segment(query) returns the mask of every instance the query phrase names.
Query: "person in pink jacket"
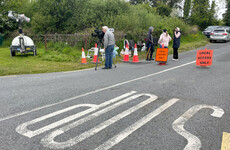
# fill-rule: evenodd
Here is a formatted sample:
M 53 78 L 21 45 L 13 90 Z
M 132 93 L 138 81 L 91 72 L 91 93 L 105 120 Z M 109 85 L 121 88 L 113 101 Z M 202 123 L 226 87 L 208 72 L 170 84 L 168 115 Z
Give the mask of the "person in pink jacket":
M 166 29 L 164 29 L 163 32 L 160 37 L 158 42 L 160 46 L 161 49 L 163 44 L 164 46 L 164 48 L 168 48 L 169 44 L 169 43 L 172 39 L 168 33 Z

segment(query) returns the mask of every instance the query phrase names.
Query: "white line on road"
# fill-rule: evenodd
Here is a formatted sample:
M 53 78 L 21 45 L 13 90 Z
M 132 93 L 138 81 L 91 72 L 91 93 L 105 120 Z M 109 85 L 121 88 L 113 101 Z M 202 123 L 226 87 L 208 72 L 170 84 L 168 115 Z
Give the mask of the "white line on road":
M 79 70 L 67 71 L 61 73 L 72 73 L 79 72 L 83 71 L 94 70 L 94 68 L 88 68 L 90 69 L 85 69 Z
M 27 114 L 33 112 L 46 108 L 54 106 L 60 104 L 77 99 L 78 98 L 93 94 L 109 89 L 123 85 L 129 83 L 143 79 L 157 75 L 170 71 L 186 66 L 192 64 L 193 64 L 197 61 L 194 61 L 181 65 L 167 69 L 164 70 L 156 73 L 151 74 L 134 79 L 127 81 L 123 82 L 113 85 L 106 87 L 93 91 L 80 95 L 67 99 L 63 100 L 63 101 L 40 107 L 30 110 L 19 113 L 3 118 L 0 119 L 0 122 L 3 121 L 10 119 Z
M 135 91 L 131 91 L 131 92 L 124 94 L 118 97 L 108 101 L 99 105 L 91 104 L 81 104 L 73 106 L 57 111 L 41 117 L 35 119 L 31 121 L 29 121 L 20 125 L 16 128 L 16 131 L 20 134 L 30 138 L 55 128 L 59 126 L 69 122 L 83 116 L 99 109 L 109 105 L 120 100 L 133 94 L 137 92 Z M 90 109 L 88 109 L 82 112 L 75 114 L 63 119 L 48 125 L 34 131 L 27 129 L 28 126 L 37 123 L 55 116 L 63 113 L 74 109 L 79 108 L 80 107 L 90 107 Z M 129 98 L 129 100 L 133 100 L 131 99 Z
M 77 144 L 85 139 L 90 137 L 104 129 L 118 121 L 123 118 L 124 118 L 129 115 L 143 107 L 149 104 L 157 99 L 157 96 L 149 94 L 138 94 L 122 101 L 128 101 L 127 102 L 131 100 L 131 98 L 134 99 L 146 95 L 144 96 L 149 96 L 150 98 L 136 105 L 125 111 L 124 111 L 117 115 L 109 119 L 98 125 L 74 138 L 71 139 L 64 142 L 58 142 L 54 141 L 54 138 L 68 131 L 89 120 L 89 118 L 92 119 L 106 112 L 104 111 L 106 110 L 102 110 L 91 115 L 87 117 L 70 124 L 54 131 L 49 134 L 42 139 L 41 142 L 45 148 L 46 147 L 53 149 L 64 149 L 72 146 Z
M 213 109 L 214 111 L 211 115 L 215 117 L 219 117 L 220 118 L 224 114 L 224 110 L 220 108 L 215 106 L 203 105 L 197 105 L 195 106 L 194 106 L 187 111 L 181 116 L 176 120 L 173 122 L 172 126 L 175 131 L 179 134 L 186 138 L 188 142 L 188 143 L 184 149 L 185 150 L 199 150 L 201 147 L 201 142 L 199 138 L 190 133 L 184 129 L 184 124 L 196 113 L 200 110 L 206 108 Z
M 170 107 L 174 104 L 180 100 L 178 99 L 172 99 L 163 105 L 147 115 L 141 119 L 136 122 L 132 125 L 121 132 L 104 143 L 95 149 L 96 150 L 107 150 L 111 148 L 123 140 L 138 129 L 140 128 L 154 118 Z
M 0 76 L 0 78 L 9 78 L 18 77 L 16 75 L 13 75 L 9 76 Z

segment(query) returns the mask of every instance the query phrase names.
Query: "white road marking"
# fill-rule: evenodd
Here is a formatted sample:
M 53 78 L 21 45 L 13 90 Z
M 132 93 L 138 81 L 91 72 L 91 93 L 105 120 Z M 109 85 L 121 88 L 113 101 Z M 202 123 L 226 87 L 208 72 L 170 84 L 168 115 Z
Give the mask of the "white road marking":
M 123 85 L 129 83 L 143 79 L 157 75 L 170 71 L 186 66 L 192 64 L 193 64 L 197 61 L 194 61 L 181 65 L 167 69 L 164 70 L 156 73 L 151 74 L 134 79 L 127 81 L 123 82 L 113 85 L 103 88 L 86 93 L 85 94 L 79 95 L 78 96 L 63 100 L 63 101 L 40 107 L 30 110 L 19 113 L 6 117 L 0 119 L 0 122 L 3 121 L 10 119 L 27 114 L 46 108 L 54 106 L 60 104 L 77 99 L 78 98 L 79 98 L 89 95 L 93 94 L 109 89 Z
M 113 124 L 123 118 L 124 118 L 132 113 L 145 106 L 149 104 L 157 99 L 157 96 L 149 94 L 137 94 L 125 100 L 127 100 L 133 97 L 133 98 L 137 98 L 144 95 L 149 96 L 150 98 L 136 105 L 125 111 L 124 111 L 117 115 L 107 120 L 102 123 L 83 133 L 71 139 L 64 142 L 58 142 L 54 141 L 54 138 L 70 130 L 71 129 L 75 128 L 79 125 L 89 120 L 89 117 L 93 119 L 94 118 L 104 113 L 104 110 L 98 112 L 88 117 L 82 119 L 56 130 L 44 137 L 41 141 L 41 142 L 45 148 L 46 147 L 53 149 L 62 149 L 70 147 L 77 144 L 85 139 L 90 137 L 104 129 L 109 126 Z
M 69 122 L 85 115 L 99 109 L 109 105 L 120 100 L 133 94 L 137 92 L 134 91 L 132 91 L 130 92 L 113 99 L 99 105 L 91 104 L 81 104 L 73 106 L 57 111 L 41 117 L 35 119 L 31 121 L 29 121 L 20 125 L 16 128 L 16 131 L 20 134 L 25 136 L 31 138 L 35 136 L 50 130 L 54 128 Z M 34 124 L 52 117 L 63 113 L 74 109 L 78 108 L 81 107 L 91 107 L 91 108 L 79 113 L 75 114 L 63 119 L 48 125 L 34 131 L 27 129 L 28 126 Z M 127 99 L 130 100 L 132 100 L 132 98 Z
M 8 76 L 0 76 L 0 78 L 9 78 L 18 77 L 15 75 L 12 75 Z
M 123 140 L 138 129 L 140 128 L 154 118 L 170 107 L 174 104 L 180 100 L 178 99 L 172 99 L 163 105 L 147 115 L 141 119 L 136 122 L 132 125 L 121 132 L 104 143 L 95 149 L 96 150 L 107 150 L 111 148 L 115 145 L 122 141 Z
M 190 133 L 184 129 L 184 124 L 196 113 L 200 110 L 206 108 L 213 109 L 214 111 L 211 115 L 215 117 L 219 117 L 220 118 L 224 114 L 224 110 L 220 108 L 215 106 L 203 105 L 197 105 L 195 106 L 194 106 L 187 111 L 181 116 L 176 120 L 173 122 L 172 126 L 175 131 L 179 134 L 186 138 L 188 142 L 188 143 L 184 149 L 185 150 L 199 150 L 201 147 L 201 142 L 199 138 Z
M 94 68 L 88 68 L 90 69 L 85 69 L 79 70 L 67 71 L 61 73 L 70 73 L 79 72 L 83 71 L 94 70 Z

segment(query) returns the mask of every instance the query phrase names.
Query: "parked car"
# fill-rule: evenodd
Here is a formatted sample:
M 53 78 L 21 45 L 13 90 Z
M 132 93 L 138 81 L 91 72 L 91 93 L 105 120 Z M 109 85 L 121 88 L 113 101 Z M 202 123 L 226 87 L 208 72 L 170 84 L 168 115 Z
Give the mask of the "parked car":
M 210 42 L 222 41 L 226 42 L 230 40 L 230 28 L 222 27 L 224 28 L 218 28 L 214 30 L 210 33 Z
M 210 38 L 210 33 L 214 30 L 220 26 L 208 26 L 202 33 L 206 36 L 208 37 L 206 38 Z

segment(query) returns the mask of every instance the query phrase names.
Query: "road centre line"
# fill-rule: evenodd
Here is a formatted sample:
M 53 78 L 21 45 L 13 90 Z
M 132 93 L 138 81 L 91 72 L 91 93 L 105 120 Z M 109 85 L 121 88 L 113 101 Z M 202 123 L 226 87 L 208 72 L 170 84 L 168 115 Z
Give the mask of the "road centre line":
M 191 61 L 193 62 L 186 63 L 178 66 L 163 70 L 164 71 L 161 71 L 151 74 L 134 79 L 127 81 L 123 82 L 113 85 L 106 87 L 93 91 L 83 94 L 67 99 L 63 100 L 63 101 L 47 105 L 30 110 L 19 113 L 6 117 L 0 119 L 0 122 L 17 117 L 28 114 L 32 112 L 33 112 L 46 108 L 50 107 L 67 102 L 80 98 L 86 96 L 93 94 L 109 89 L 123 85 L 129 83 L 143 79 L 157 75 L 170 71 L 187 66 L 191 64 L 193 64 L 197 61 Z

